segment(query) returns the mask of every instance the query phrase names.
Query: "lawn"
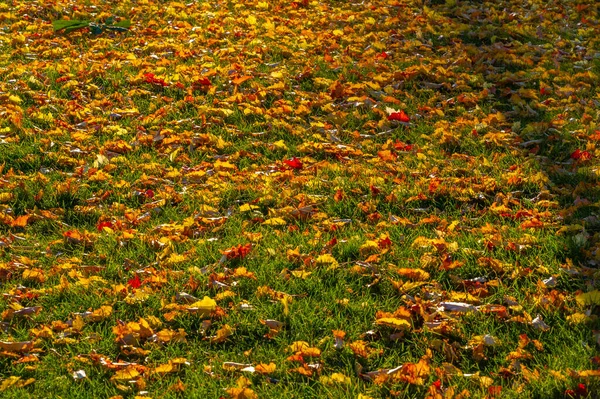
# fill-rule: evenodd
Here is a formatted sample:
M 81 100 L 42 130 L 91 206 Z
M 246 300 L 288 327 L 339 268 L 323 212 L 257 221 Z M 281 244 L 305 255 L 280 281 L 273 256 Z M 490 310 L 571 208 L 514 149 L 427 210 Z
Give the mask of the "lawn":
M 600 16 L 595 1 L 411 1 L 407 0 L 329 1 L 119 1 L 51 2 L 14 0 L 0 4 L 0 396 L 8 398 L 436 398 L 596 398 L 600 390 L 600 147 Z

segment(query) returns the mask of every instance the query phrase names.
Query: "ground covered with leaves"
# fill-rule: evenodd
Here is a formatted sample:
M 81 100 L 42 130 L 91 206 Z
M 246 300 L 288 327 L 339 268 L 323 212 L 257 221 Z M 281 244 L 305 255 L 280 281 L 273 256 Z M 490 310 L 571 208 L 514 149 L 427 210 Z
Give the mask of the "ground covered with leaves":
M 209 1 L 179 2 L 123 1 L 112 7 L 101 1 L 59 2 L 11 1 L 0 4 L 0 350 L 0 389 L 2 397 L 173 397 L 226 398 L 289 397 L 369 398 L 592 397 L 599 391 L 600 222 L 599 157 L 600 26 L 595 1 L 409 1 L 405 0 L 337 1 Z

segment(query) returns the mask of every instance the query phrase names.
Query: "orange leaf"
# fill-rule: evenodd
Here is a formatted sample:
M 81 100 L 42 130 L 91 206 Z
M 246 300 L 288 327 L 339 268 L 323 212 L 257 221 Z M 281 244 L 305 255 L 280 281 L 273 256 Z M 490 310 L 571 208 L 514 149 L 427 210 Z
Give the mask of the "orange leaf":
M 29 218 L 30 220 L 31 215 L 21 215 L 14 219 L 11 223 L 11 227 L 24 227 L 28 224 Z
M 269 374 L 273 373 L 276 369 L 276 367 L 275 363 L 271 362 L 269 364 L 265 364 L 263 363 L 259 364 L 255 367 L 255 371 L 258 373 L 263 374 Z
M 247 75 L 236 78 L 231 82 L 235 85 L 239 85 L 248 80 L 254 78 L 251 76 Z

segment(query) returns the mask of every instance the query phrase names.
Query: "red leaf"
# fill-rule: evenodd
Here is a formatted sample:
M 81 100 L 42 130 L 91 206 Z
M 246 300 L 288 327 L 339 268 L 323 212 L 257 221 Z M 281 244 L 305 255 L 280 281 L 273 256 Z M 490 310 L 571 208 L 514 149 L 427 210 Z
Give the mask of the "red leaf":
M 397 140 L 393 145 L 396 150 L 401 151 L 410 151 L 413 149 L 413 145 L 404 143 L 401 141 Z
M 136 274 L 134 278 L 128 280 L 128 285 L 132 288 L 136 289 L 140 287 L 141 285 L 141 279 L 140 281 L 139 275 Z
M 492 386 L 488 387 L 488 392 L 490 396 L 490 397 L 494 398 L 496 397 L 500 397 L 501 391 L 502 391 L 502 387 L 500 386 Z
M 406 113 L 402 110 L 399 110 L 401 111 L 391 113 L 388 117 L 388 120 L 391 121 L 410 122 L 410 119 Z
M 211 86 L 211 83 L 209 79 L 205 77 L 203 77 L 193 82 L 194 87 L 195 86 Z
M 110 228 L 111 230 L 114 226 L 113 223 L 109 221 L 102 221 L 104 222 L 99 222 L 97 225 L 97 230 L 99 231 L 103 231 L 103 228 L 106 227 Z
M 385 237 L 385 238 L 379 240 L 378 243 L 379 248 L 385 249 L 383 248 L 389 248 L 392 244 L 392 242 L 389 237 Z
M 226 250 L 222 251 L 222 254 L 226 256 L 228 260 L 229 259 L 242 259 L 247 256 L 250 251 L 252 247 L 252 243 L 248 243 L 248 244 L 235 246 Z
M 388 55 L 385 51 L 382 51 L 381 53 L 376 56 L 376 58 L 387 59 L 389 57 L 389 53 Z
M 146 83 L 154 84 L 156 85 L 165 87 L 169 85 L 170 84 L 166 83 L 163 79 L 156 78 L 154 74 L 150 73 L 147 73 L 143 75 Z
M 592 154 L 590 152 L 586 151 L 581 151 L 580 149 L 576 149 L 570 156 L 571 159 L 584 161 L 592 158 Z
M 302 169 L 303 165 L 301 161 L 295 157 L 294 157 L 291 159 L 282 161 L 288 166 L 293 169 Z

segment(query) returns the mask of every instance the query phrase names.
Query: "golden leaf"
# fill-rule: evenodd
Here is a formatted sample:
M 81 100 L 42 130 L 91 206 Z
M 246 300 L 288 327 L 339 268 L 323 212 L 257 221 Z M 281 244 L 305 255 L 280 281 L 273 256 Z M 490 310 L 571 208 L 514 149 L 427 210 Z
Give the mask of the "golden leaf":
M 79 315 L 78 314 L 72 322 L 72 328 L 76 331 L 81 331 L 85 325 L 83 318 Z
M 111 379 L 112 380 L 123 381 L 128 381 L 136 378 L 140 376 L 140 372 L 134 367 L 131 366 L 124 368 L 116 371 L 116 372 Z
M 280 218 L 272 218 L 265 220 L 263 223 L 263 225 L 277 226 L 283 226 L 287 224 L 287 223 L 284 219 Z
M 321 254 L 323 255 L 319 255 L 315 261 L 316 265 L 329 265 L 329 269 L 333 269 L 338 268 L 339 264 L 335 258 L 330 254 Z
M 250 79 L 252 79 L 252 76 L 242 76 L 238 78 L 237 78 L 232 81 L 233 84 L 237 86 Z M 252 18 L 254 18 L 253 16 Z
M 255 367 L 255 371 L 258 373 L 263 374 L 270 374 L 276 371 L 276 364 L 272 362 L 268 364 L 260 363 Z
M 403 330 L 407 330 L 411 328 L 411 323 L 406 320 L 397 318 L 389 317 L 385 317 L 377 320 L 376 320 L 375 324 L 377 325 L 389 327 L 396 329 Z
M 248 388 L 229 388 L 225 391 L 231 399 L 258 399 L 258 397 L 254 391 L 252 389 Z
M 207 296 L 206 296 L 200 301 L 196 302 L 192 304 L 186 308 L 187 311 L 194 314 L 207 315 L 216 309 L 217 305 L 216 301 Z
M 209 337 L 209 342 L 212 343 L 221 343 L 223 342 L 234 333 L 234 329 L 230 326 L 226 324 L 216 332 L 216 336 Z
M 12 342 L 0 341 L 0 349 L 9 352 L 29 352 L 33 349 L 34 345 L 34 341 Z
M 600 305 L 600 291 L 598 290 L 594 290 L 589 292 L 576 295 L 576 300 L 579 304 L 583 306 L 596 305 Z

